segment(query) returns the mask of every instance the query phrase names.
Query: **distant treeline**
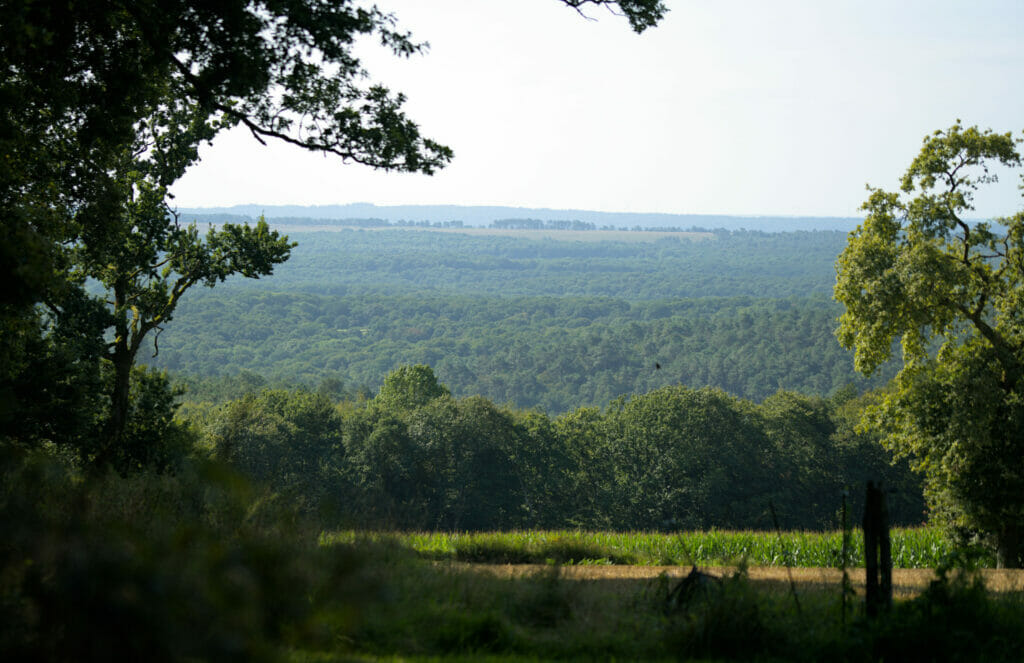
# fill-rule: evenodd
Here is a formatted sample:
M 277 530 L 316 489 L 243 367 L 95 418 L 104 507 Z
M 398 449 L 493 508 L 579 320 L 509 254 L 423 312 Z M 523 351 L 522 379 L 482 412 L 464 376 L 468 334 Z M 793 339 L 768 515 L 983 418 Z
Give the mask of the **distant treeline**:
M 712 229 L 698 226 L 683 227 L 673 226 L 643 226 L 639 225 L 627 226 L 599 225 L 593 222 L 582 221 L 577 219 L 572 220 L 521 218 L 511 218 L 494 220 L 490 224 L 490 228 L 499 229 L 536 230 L 596 231 L 664 232 L 695 233 L 709 233 L 728 236 L 731 231 L 721 228 Z
M 262 390 L 256 384 L 248 394 L 219 406 L 190 403 L 190 430 L 203 431 L 200 446 L 325 520 L 324 525 L 447 531 L 577 527 L 586 529 L 632 531 L 773 528 L 773 518 L 784 529 L 834 529 L 839 526 L 844 486 L 862 486 L 867 479 L 882 481 L 890 492 L 891 517 L 896 524 L 919 524 L 925 520 L 921 484 L 904 462 L 894 465 L 875 437 L 855 429 L 860 410 L 869 401 L 845 391 L 830 399 L 780 392 L 758 405 L 710 388 L 667 387 L 615 401 L 605 409 L 584 408 L 553 418 L 536 411 L 500 407 L 482 396 L 454 399 L 427 366 L 404 366 L 392 373 L 372 400 L 336 402 L 329 383 L 319 391 Z M 856 514 L 860 490 L 853 492 L 850 506 Z
M 280 216 L 267 220 L 276 226 L 331 226 L 361 228 L 378 228 L 415 226 L 440 228 L 451 227 L 463 227 L 462 221 L 433 222 L 427 221 L 390 221 L 379 218 L 330 218 L 287 216 Z M 195 222 L 200 225 L 207 224 L 238 223 L 254 223 L 258 218 L 245 215 L 222 213 L 213 214 L 182 214 L 180 220 L 185 223 Z
M 714 229 L 696 226 L 686 228 L 674 226 L 625 226 L 601 225 L 591 222 L 574 220 L 518 218 L 492 220 L 487 227 L 496 229 L 533 230 L 602 231 L 665 232 L 694 232 L 727 234 L 731 231 L 720 228 Z M 448 220 L 442 221 L 370 218 L 332 218 L 281 216 L 267 220 L 273 225 L 287 231 L 287 226 L 367 228 L 406 228 L 410 227 L 443 229 L 472 227 L 459 220 Z M 185 214 L 179 219 L 185 223 L 195 222 L 200 225 L 230 223 L 254 223 L 257 219 L 249 216 L 234 214 Z
M 356 204 L 316 206 L 284 205 L 240 205 L 218 208 L 182 208 L 183 217 L 222 215 L 254 219 L 263 214 L 272 222 L 280 218 L 323 219 L 383 219 L 393 223 L 402 220 L 426 221 L 430 223 L 460 220 L 467 226 L 485 227 L 497 219 L 581 220 L 600 227 L 630 228 L 639 227 L 659 229 L 669 227 L 686 228 L 690 227 L 721 228 L 728 230 L 751 229 L 772 232 L 783 232 L 823 230 L 848 232 L 856 227 L 863 219 L 850 217 L 824 217 L 692 214 L 605 212 L 576 209 L 562 209 L 495 206 L 423 205 L 394 205 L 380 206 L 363 203 Z
M 567 230 L 586 231 L 597 230 L 597 224 L 576 220 L 548 220 L 524 218 L 520 219 L 501 219 L 492 221 L 489 227 L 500 229 L 545 230 Z M 616 230 L 612 226 L 601 229 Z

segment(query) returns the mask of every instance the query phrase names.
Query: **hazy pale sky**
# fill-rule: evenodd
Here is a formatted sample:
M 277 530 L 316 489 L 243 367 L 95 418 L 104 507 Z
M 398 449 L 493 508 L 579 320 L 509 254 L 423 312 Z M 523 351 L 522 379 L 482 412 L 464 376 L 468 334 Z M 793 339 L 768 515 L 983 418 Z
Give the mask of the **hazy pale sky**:
M 260 145 L 243 129 L 224 133 L 201 151 L 202 159 L 173 188 L 179 207 L 222 206 L 247 203 L 320 205 L 345 203 L 495 205 L 662 213 L 857 216 L 867 183 L 890 189 L 920 148 L 922 137 L 955 121 L 1019 135 L 1024 126 L 1024 0 L 667 0 L 670 11 L 662 25 L 636 36 L 624 20 L 601 8 L 588 8 L 589 21 L 555 0 L 380 0 L 378 6 L 397 15 L 399 26 L 431 45 L 428 54 L 404 61 L 369 45 L 360 50 L 372 78 L 408 95 L 406 110 L 425 134 L 453 148 L 453 164 L 434 176 L 383 173 L 281 144 Z M 978 196 L 977 216 L 1007 215 L 1023 209 L 1016 175 L 1010 173 L 995 189 Z

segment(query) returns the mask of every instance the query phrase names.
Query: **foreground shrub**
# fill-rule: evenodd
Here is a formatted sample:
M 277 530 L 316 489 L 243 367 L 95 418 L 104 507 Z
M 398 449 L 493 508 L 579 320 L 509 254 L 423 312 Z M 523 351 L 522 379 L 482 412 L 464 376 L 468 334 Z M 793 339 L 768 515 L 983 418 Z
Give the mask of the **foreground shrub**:
M 1019 661 L 1024 650 L 1024 635 L 1021 628 L 1019 600 L 991 598 L 978 573 L 969 570 L 940 568 L 937 577 L 922 595 L 911 601 L 896 604 L 891 612 L 874 624 L 872 655 L 876 660 L 965 661 Z
M 680 602 L 671 606 L 672 614 L 668 639 L 668 648 L 686 658 L 699 657 L 751 658 L 764 652 L 769 639 L 769 627 L 764 618 L 762 599 L 751 585 L 745 573 L 741 571 L 720 581 L 703 585 L 683 596 Z
M 125 479 L 114 475 L 86 479 L 46 459 L 7 459 L 0 498 L 0 528 L 5 534 L 0 553 L 0 657 L 5 660 L 88 661 L 134 660 L 173 661 L 186 659 L 256 661 L 276 659 L 284 647 L 298 640 L 311 649 L 332 640 L 332 632 L 344 626 L 355 596 L 360 558 L 347 547 L 319 548 L 315 536 L 266 495 L 254 494 L 247 484 L 214 465 L 190 467 L 177 476 L 138 474 Z

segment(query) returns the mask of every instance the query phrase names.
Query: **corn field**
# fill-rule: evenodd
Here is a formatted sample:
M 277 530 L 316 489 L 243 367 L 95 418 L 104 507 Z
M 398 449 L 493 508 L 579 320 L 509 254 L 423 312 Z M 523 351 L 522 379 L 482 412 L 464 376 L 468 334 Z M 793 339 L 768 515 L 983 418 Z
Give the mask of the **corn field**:
M 842 532 L 783 532 L 710 530 L 706 532 L 658 533 L 616 533 L 561 530 L 557 531 L 524 531 L 477 533 L 373 533 L 350 531 L 327 534 L 322 538 L 328 543 L 367 540 L 389 543 L 415 551 L 417 555 L 428 559 L 488 563 L 529 563 L 653 565 L 729 565 L 815 567 L 842 567 Z M 937 528 L 903 528 L 892 530 L 892 560 L 895 568 L 936 568 L 955 551 L 954 545 Z M 850 532 L 846 567 L 864 566 L 863 537 L 859 529 Z M 982 565 L 992 565 L 992 560 L 982 558 Z

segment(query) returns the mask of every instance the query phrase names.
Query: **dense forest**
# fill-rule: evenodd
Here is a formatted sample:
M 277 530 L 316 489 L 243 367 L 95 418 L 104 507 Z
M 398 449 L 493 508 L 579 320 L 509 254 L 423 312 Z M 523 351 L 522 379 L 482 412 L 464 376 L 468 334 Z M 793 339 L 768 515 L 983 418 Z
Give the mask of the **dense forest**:
M 831 231 L 776 233 L 741 231 L 696 235 L 635 232 L 628 241 L 588 240 L 594 234 L 579 230 L 576 241 L 554 240 L 525 231 L 513 237 L 391 229 L 379 230 L 347 229 L 317 232 L 295 232 L 283 224 L 274 226 L 298 243 L 289 260 L 275 270 L 272 286 L 235 277 L 217 288 L 220 293 L 231 288 L 272 288 L 277 291 L 300 291 L 331 295 L 427 293 L 516 296 L 584 296 L 617 297 L 636 300 L 747 296 L 761 298 L 830 296 L 835 276 L 835 259 L 845 246 L 846 233 Z
M 878 398 L 859 394 L 884 385 L 893 372 L 881 371 L 869 383 L 852 371 L 852 358 L 833 337 L 838 307 L 820 294 L 828 285 L 843 237 L 837 233 L 709 233 L 697 239 L 650 240 L 632 233 L 627 241 L 553 239 L 527 232 L 515 237 L 392 230 L 291 233 L 295 254 L 270 280 L 230 282 L 211 292 L 191 292 L 159 337 L 159 355 L 143 360 L 170 371 L 185 398 L 177 421 L 196 436 L 196 444 L 337 526 L 457 530 L 576 527 L 589 529 L 650 530 L 772 527 L 770 510 L 786 528 L 836 528 L 843 487 L 883 478 L 890 489 L 894 522 L 916 525 L 925 519 L 921 484 L 905 462 L 894 467 L 875 435 L 854 430 L 862 409 Z
M 840 308 L 825 296 L 844 237 L 841 233 L 720 233 L 702 240 L 567 241 L 536 237 L 483 237 L 424 231 L 348 232 L 290 233 L 299 246 L 271 280 L 228 283 L 213 291 L 191 292 L 159 339 L 159 355 L 141 360 L 179 375 L 203 399 L 219 390 L 209 378 L 255 372 L 273 384 L 303 384 L 311 388 L 326 380 L 339 380 L 349 389 L 373 393 L 389 371 L 402 364 L 429 364 L 457 396 L 480 395 L 493 401 L 558 413 L 669 385 L 712 386 L 757 402 L 782 389 L 823 396 L 852 383 L 860 390 L 883 385 L 894 373 L 889 367 L 867 380 L 854 371 L 851 354 L 840 347 L 833 334 Z

